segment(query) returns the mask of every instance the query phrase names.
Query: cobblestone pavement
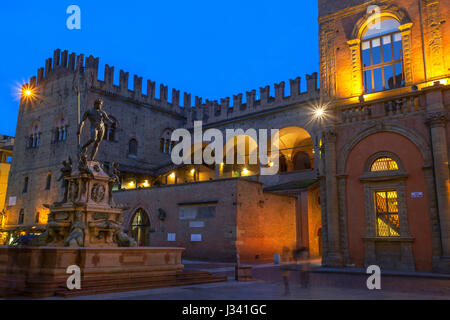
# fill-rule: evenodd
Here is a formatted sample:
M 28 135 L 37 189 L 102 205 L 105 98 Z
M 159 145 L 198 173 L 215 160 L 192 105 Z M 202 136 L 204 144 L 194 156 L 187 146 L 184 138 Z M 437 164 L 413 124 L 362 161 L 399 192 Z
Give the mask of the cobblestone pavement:
M 254 282 L 234 282 L 234 266 L 230 264 L 185 262 L 186 270 L 202 270 L 230 277 L 228 282 L 180 287 L 156 289 L 72 298 L 94 300 L 112 299 L 165 300 L 298 300 L 302 299 L 307 300 L 332 299 L 343 300 L 388 300 L 392 299 L 419 300 L 432 300 L 441 299 L 450 300 L 450 278 L 413 277 L 408 275 L 382 276 L 381 281 L 382 290 L 368 290 L 366 284 L 368 275 L 362 274 L 335 273 L 327 272 L 310 272 L 309 289 L 300 287 L 299 271 L 291 271 L 289 275 L 290 294 L 286 295 L 280 268 L 272 264 L 260 265 L 255 265 L 253 271 Z M 51 299 L 62 299 L 60 298 L 47 298 Z

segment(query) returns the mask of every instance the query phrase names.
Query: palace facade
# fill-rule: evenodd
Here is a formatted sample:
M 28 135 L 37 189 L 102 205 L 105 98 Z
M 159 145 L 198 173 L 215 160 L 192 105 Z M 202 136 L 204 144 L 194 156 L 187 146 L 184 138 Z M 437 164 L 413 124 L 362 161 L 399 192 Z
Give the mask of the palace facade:
M 149 80 L 144 91 L 142 77 L 135 76 L 131 87 L 128 73 L 121 70 L 116 82 L 114 68 L 106 64 L 104 75 L 99 77 L 99 59 L 58 50 L 28 83 L 35 96 L 21 100 L 12 166 L 6 202 L 8 242 L 13 243 L 15 234 L 22 232 L 35 233 L 45 227 L 47 210 L 44 205 L 60 200 L 62 192 L 60 177 L 61 162 L 70 156 L 76 159 L 78 117 L 100 97 L 104 100 L 105 110 L 119 122 L 118 128 L 109 127 L 97 157 L 108 168 L 113 161 L 120 164 L 121 182 L 114 195 L 115 201 L 128 206 L 123 223 L 127 231 L 143 246 L 180 246 L 186 248 L 185 258 L 235 261 L 238 255 L 243 261 L 269 261 L 277 254 L 303 246 L 309 248 L 311 256 L 321 256 L 324 266 L 362 266 L 377 264 L 386 269 L 450 272 L 450 203 L 448 110 L 450 103 L 450 23 L 450 5 L 449 1 L 429 0 L 407 1 L 319 0 L 320 84 L 318 74 L 307 75 L 304 82 L 299 78 L 265 87 L 215 101 L 204 100 L 185 92 L 181 103 L 179 91 L 160 84 L 157 95 L 155 82 Z M 173 166 L 170 155 L 174 146 L 170 135 L 177 128 L 193 129 L 195 121 L 202 121 L 205 129 L 243 129 L 244 139 L 227 140 L 224 150 L 245 148 L 245 164 L 218 163 Z M 249 129 L 280 129 L 279 173 L 272 176 L 261 175 L 261 166 L 250 163 L 248 155 L 258 148 L 257 141 L 245 132 Z M 194 151 L 206 145 L 192 145 Z

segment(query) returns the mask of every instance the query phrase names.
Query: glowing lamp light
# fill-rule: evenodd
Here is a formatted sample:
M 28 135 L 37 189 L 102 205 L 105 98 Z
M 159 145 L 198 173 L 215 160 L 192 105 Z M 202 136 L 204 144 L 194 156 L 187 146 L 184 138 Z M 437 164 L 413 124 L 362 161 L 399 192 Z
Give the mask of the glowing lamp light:
M 435 82 L 439 82 L 440 85 L 444 85 L 444 86 L 448 84 L 448 79 L 441 79 Z
M 319 107 L 314 110 L 314 117 L 317 118 L 323 118 L 325 114 L 325 111 L 323 107 Z
M 128 187 L 130 188 L 134 188 L 135 186 L 135 185 L 134 181 L 132 181 L 128 183 Z
M 171 178 L 175 178 L 175 173 L 171 173 L 169 177 Z
M 243 175 L 245 175 L 249 174 L 249 170 L 246 168 L 244 168 L 242 172 Z
M 144 187 L 149 187 L 150 186 L 148 180 L 145 180 L 143 184 Z
M 271 160 L 268 165 L 269 167 L 273 167 L 274 165 L 274 164 Z
M 196 171 L 195 169 L 192 169 L 191 172 L 192 175 L 194 175 Z

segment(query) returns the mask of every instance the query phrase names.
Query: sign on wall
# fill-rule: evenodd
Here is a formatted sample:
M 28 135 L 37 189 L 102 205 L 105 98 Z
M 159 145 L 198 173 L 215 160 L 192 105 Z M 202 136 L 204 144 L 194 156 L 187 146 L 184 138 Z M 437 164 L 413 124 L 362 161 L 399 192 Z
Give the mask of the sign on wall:
M 13 196 L 9 198 L 8 206 L 12 206 L 16 205 L 16 203 L 17 197 Z
M 425 197 L 424 196 L 423 192 L 412 192 L 411 194 L 411 198 L 413 199 L 417 199 Z

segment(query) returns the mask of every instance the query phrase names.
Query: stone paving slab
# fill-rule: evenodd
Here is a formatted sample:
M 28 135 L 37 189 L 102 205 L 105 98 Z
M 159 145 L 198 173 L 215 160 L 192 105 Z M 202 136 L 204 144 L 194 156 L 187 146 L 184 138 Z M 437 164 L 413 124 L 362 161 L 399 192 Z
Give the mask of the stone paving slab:
M 406 293 L 390 292 L 379 290 L 375 291 L 340 288 L 311 288 L 305 289 L 295 285 L 291 286 L 291 294 L 285 296 L 283 286 L 279 283 L 258 281 L 245 283 L 233 281 L 225 283 L 190 286 L 175 288 L 154 289 L 121 293 L 105 294 L 83 297 L 72 298 L 79 300 L 190 300 L 299 300 L 408 300 L 432 300 L 441 299 L 450 300 L 450 296 L 442 296 Z M 53 297 L 44 300 L 60 300 L 63 298 Z

